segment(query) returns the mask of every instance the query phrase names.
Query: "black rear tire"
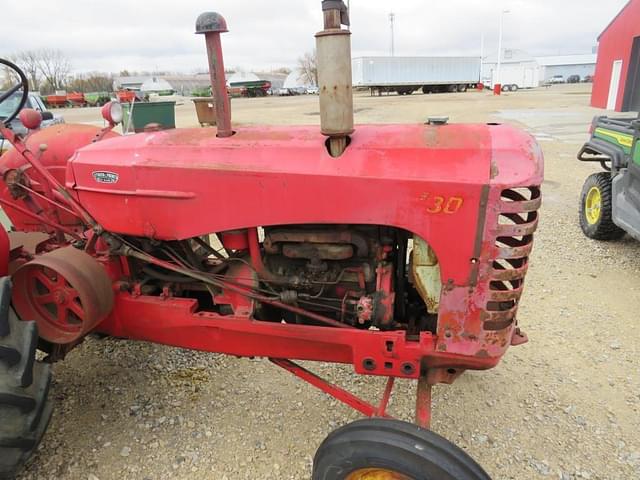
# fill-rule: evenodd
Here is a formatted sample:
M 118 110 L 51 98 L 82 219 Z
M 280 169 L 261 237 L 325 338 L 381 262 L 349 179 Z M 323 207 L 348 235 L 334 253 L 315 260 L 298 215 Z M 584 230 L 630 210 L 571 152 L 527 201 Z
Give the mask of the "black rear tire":
M 38 337 L 36 322 L 24 322 L 19 319 L 11 305 L 11 281 L 7 276 L 0 280 L 0 480 L 14 479 L 18 471 L 31 455 L 39 443 L 49 422 L 51 414 L 51 405 L 47 400 L 51 380 L 50 365 L 34 361 Z
M 470 457 L 462 450 L 436 434 L 412 424 L 395 420 L 383 419 L 365 419 L 347 425 L 331 433 L 322 444 L 315 455 L 312 480 L 346 480 L 350 478 L 358 478 L 357 474 L 371 469 L 392 472 L 413 480 L 490 480 L 488 474 Z
M 611 173 L 605 172 L 601 172 L 592 175 L 587 178 L 583 187 L 580 199 L 580 208 L 579 212 L 580 220 L 580 225 L 585 235 L 589 238 L 604 241 L 618 240 L 625 235 L 625 231 L 618 227 L 613 221 L 613 214 L 612 210 L 613 202 Z M 588 204 L 589 193 L 593 191 L 599 192 L 601 201 L 598 215 L 593 216 L 593 210 L 590 211 Z

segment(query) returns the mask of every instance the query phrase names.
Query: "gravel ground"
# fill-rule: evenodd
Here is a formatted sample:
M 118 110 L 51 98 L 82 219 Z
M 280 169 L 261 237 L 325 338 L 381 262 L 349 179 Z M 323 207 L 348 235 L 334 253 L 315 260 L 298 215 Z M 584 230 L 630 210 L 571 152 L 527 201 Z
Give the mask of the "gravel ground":
M 405 122 L 425 120 L 426 116 L 448 114 L 455 121 L 508 121 L 528 129 L 540 139 L 548 161 L 543 215 L 519 319 L 531 343 L 511 350 L 498 368 L 488 372 L 468 372 L 452 386 L 435 387 L 433 429 L 469 452 L 495 479 L 626 480 L 640 478 L 640 328 L 640 243 L 627 238 L 617 243 L 595 243 L 584 238 L 577 225 L 577 205 L 581 183 L 597 167 L 578 163 L 574 158 L 592 115 L 585 86 L 568 86 L 547 91 L 520 92 L 498 98 L 479 93 L 383 98 L 357 97 L 358 122 Z M 332 429 L 359 418 L 353 411 L 264 360 L 239 359 L 113 339 L 89 339 L 54 368 L 53 399 L 56 411 L 42 446 L 20 479 L 54 480 L 269 479 L 308 479 L 315 449 Z M 317 100 L 307 97 L 233 101 L 237 123 L 317 123 Z M 383 379 L 356 377 L 348 366 L 309 364 L 318 373 L 368 399 L 377 399 L 383 387 Z M 405 421 L 413 418 L 414 384 L 400 380 L 392 398 L 390 412 Z M 69 121 L 95 121 L 97 112 L 89 109 L 63 112 Z M 190 104 L 178 108 L 178 125 L 187 126 L 196 123 Z

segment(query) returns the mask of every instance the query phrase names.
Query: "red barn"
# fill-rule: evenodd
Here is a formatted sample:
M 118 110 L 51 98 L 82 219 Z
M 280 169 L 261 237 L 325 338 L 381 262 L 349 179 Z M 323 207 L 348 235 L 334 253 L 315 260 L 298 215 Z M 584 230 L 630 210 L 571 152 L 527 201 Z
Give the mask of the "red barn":
M 640 111 L 640 0 L 630 0 L 599 37 L 598 56 L 594 80 L 591 104 L 595 107 L 619 111 Z

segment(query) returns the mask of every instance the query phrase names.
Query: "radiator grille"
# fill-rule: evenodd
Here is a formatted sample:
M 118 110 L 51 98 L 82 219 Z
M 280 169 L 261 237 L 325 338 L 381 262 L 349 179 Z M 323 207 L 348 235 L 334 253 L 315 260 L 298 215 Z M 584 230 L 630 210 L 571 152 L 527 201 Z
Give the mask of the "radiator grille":
M 505 189 L 501 195 L 500 210 L 495 243 L 496 253 L 491 272 L 490 287 L 484 323 L 485 330 L 494 331 L 505 329 L 514 322 L 520 298 L 522 293 L 533 243 L 533 235 L 538 225 L 538 213 L 541 203 L 541 193 L 539 187 Z

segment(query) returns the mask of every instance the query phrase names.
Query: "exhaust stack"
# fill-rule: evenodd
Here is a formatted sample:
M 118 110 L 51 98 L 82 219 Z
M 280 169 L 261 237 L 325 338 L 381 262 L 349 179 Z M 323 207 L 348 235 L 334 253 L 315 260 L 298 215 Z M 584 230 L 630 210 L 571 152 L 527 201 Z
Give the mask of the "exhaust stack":
M 316 44 L 320 101 L 321 127 L 322 134 L 329 137 L 329 152 L 334 157 L 339 157 L 347 148 L 349 135 L 354 132 L 354 115 L 353 106 L 351 52 L 351 32 L 347 29 L 342 29 L 342 25 L 349 26 L 350 24 L 347 7 L 342 0 L 323 0 L 322 4 L 324 15 L 324 30 L 316 34 Z
M 215 12 L 205 12 L 199 16 L 196 22 L 196 34 L 204 34 L 207 48 L 208 63 L 211 81 L 212 93 L 216 110 L 218 137 L 224 138 L 232 136 L 233 132 L 231 124 L 231 116 L 230 103 L 227 91 L 224 63 L 221 41 L 221 33 L 228 32 L 226 21 L 223 16 Z

